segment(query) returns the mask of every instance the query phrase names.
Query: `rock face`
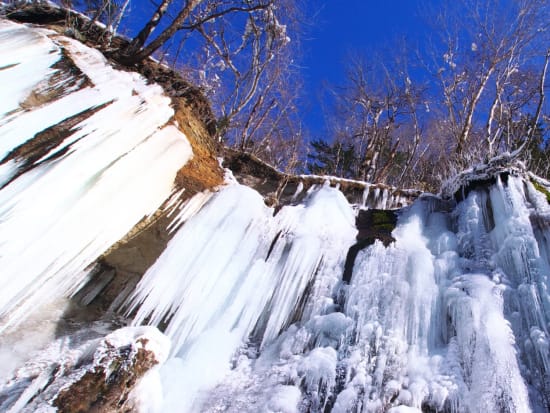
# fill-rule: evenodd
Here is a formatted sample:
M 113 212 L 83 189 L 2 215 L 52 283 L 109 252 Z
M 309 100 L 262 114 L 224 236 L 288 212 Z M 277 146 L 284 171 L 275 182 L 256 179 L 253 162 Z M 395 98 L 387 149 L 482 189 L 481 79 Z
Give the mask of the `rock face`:
M 348 284 L 351 280 L 354 262 L 359 251 L 373 244 L 377 240 L 381 241 L 384 246 L 386 247 L 395 240 L 391 233 L 397 224 L 397 211 L 391 210 L 386 210 L 371 209 L 367 210 L 360 210 L 356 218 L 356 227 L 358 230 L 357 238 L 357 243 L 350 247 L 346 259 L 343 277 L 343 281 Z
M 367 210 L 359 210 L 356 220 L 356 226 L 358 230 L 357 240 L 362 241 L 370 239 L 381 240 L 385 247 L 395 240 L 391 234 L 397 223 L 397 212 L 393 210 L 386 210 L 371 209 Z

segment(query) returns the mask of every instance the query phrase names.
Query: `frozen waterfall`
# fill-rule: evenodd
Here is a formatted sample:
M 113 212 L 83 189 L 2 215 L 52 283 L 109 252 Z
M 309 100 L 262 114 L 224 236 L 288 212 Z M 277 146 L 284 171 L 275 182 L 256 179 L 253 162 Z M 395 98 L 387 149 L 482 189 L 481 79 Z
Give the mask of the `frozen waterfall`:
M 18 325 L 34 311 L 70 295 L 86 280 L 87 268 L 108 248 L 130 231 L 143 217 L 154 213 L 172 193 L 174 179 L 178 170 L 192 155 L 191 148 L 185 137 L 175 126 L 166 124 L 174 113 L 169 100 L 159 85 L 150 85 L 138 75 L 113 69 L 99 52 L 50 30 L 33 28 L 4 20 L 0 20 L 0 196 L 0 332 Z M 7 355 L 4 374 L 12 357 Z
M 401 213 L 394 235 L 396 242 L 386 248 L 379 242 L 358 253 L 349 287 L 340 281 L 347 250 L 354 241 L 353 208 L 335 188 L 321 187 L 313 190 L 304 204 L 284 207 L 274 218 L 257 193 L 235 184 L 220 192 L 178 232 L 164 253 L 139 284 L 129 308 L 136 311 L 135 323 L 167 323 L 166 332 L 174 343 L 172 357 L 161 369 L 161 381 L 166 394 L 163 411 L 240 412 L 405 412 L 422 411 L 453 412 L 544 412 L 548 407 L 548 342 L 549 300 L 548 227 L 532 227 L 532 216 L 547 217 L 549 209 L 544 197 L 521 178 L 509 177 L 504 184 L 500 179 L 488 189 L 473 190 L 454 209 L 446 210 L 435 197 L 423 197 Z
M 113 70 L 99 53 L 49 30 L 29 27 L 0 20 L 0 258 L 0 379 L 0 410 L 12 412 L 53 411 L 50 384 L 60 385 L 108 342 L 156 347 L 161 365 L 152 368 L 133 391 L 130 398 L 139 412 L 386 413 L 513 413 L 550 411 L 550 208 L 545 196 L 534 188 L 527 173 L 503 169 L 470 185 L 458 180 L 448 196 L 425 195 L 399 211 L 391 245 L 375 241 L 356 255 L 349 284 L 342 280 L 349 248 L 357 242 L 356 218 L 361 209 L 389 207 L 405 202 L 382 188 L 366 186 L 361 202 L 352 205 L 340 190 L 327 184 L 310 186 L 282 208 L 267 207 L 261 194 L 232 180 L 214 193 L 200 193 L 183 206 L 173 201 L 173 239 L 130 294 L 117 297 L 118 313 L 86 321 L 59 335 L 54 330 L 71 295 L 92 277 L 88 270 L 98 257 L 171 197 L 176 171 L 192 156 L 190 145 L 176 127 L 167 123 L 174 112 L 162 90 L 134 74 Z M 114 321 L 135 325 L 112 334 Z M 140 325 L 158 326 L 166 337 L 153 328 Z

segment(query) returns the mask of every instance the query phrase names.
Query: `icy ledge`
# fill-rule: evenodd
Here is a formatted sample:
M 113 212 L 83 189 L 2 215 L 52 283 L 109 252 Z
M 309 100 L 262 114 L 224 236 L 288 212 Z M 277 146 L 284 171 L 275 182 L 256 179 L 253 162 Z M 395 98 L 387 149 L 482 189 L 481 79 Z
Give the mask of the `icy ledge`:
M 447 181 L 443 183 L 440 193 L 441 198 L 446 199 L 454 198 L 458 201 L 465 199 L 469 192 L 476 186 L 484 186 L 495 184 L 499 177 L 506 179 L 509 175 L 526 178 L 529 174 L 524 163 L 517 159 L 517 154 L 511 154 L 506 152 L 489 160 L 487 163 L 475 165 L 463 171 Z

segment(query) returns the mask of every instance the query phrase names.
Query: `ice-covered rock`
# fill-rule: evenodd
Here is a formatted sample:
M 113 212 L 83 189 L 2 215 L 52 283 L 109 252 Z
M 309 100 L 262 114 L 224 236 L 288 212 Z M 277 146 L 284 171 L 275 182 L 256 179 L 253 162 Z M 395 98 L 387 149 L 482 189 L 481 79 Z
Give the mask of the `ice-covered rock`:
M 75 336 L 75 343 L 68 342 L 67 338 L 57 340 L 46 350 L 38 353 L 33 357 L 0 387 L 0 407 L 2 411 L 17 412 L 52 411 L 69 412 L 122 412 L 132 408 L 138 411 L 144 403 L 136 396 L 128 397 L 133 388 L 142 378 L 146 379 L 147 387 L 154 389 L 155 382 L 153 368 L 167 360 L 171 344 L 169 339 L 154 327 L 143 326 L 141 327 L 126 327 L 116 330 L 104 337 L 97 337 L 99 332 L 92 330 L 81 332 Z M 149 392 L 149 399 L 163 392 Z M 144 394 L 145 386 L 141 385 L 140 394 Z

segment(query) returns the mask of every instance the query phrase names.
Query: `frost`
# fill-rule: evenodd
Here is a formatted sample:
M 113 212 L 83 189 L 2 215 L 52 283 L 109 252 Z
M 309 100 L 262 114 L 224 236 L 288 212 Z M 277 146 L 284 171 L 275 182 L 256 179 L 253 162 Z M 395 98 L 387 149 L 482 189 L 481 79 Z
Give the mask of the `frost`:
M 456 63 L 454 63 L 453 59 L 453 55 L 449 53 L 445 53 L 443 56 L 443 60 L 453 69 L 457 68 L 456 67 Z M 440 69 L 443 70 L 445 69 Z

